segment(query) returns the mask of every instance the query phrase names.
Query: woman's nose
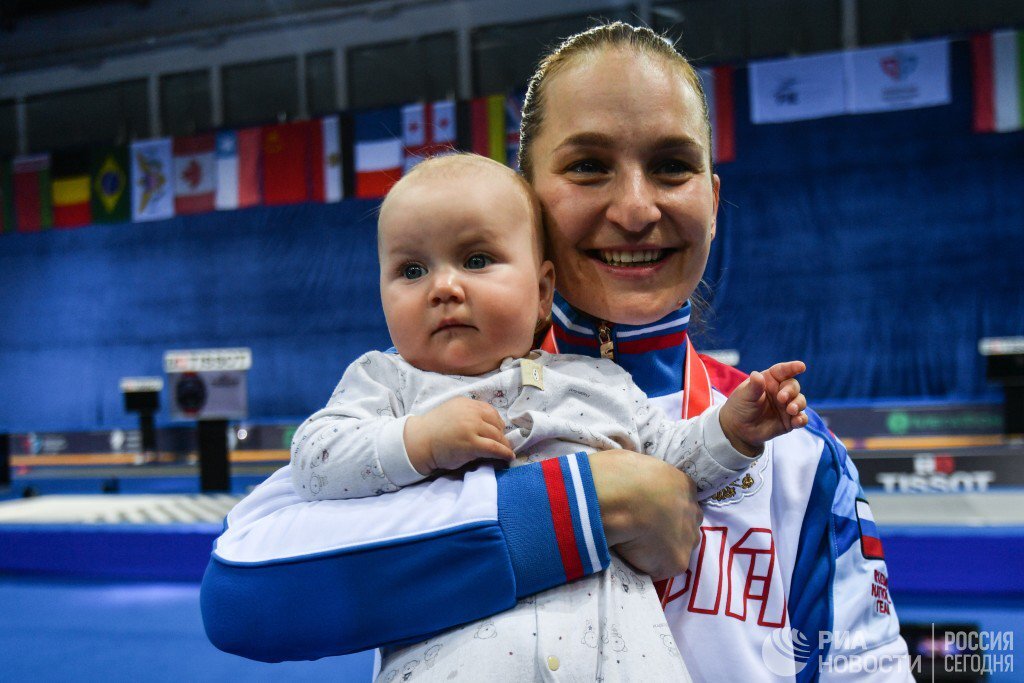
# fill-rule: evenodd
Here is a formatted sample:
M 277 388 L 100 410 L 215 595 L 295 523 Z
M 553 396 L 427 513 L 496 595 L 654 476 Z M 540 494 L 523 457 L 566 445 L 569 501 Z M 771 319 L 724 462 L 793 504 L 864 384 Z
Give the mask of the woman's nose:
M 447 303 L 458 303 L 465 300 L 465 292 L 458 273 L 453 269 L 444 269 L 434 274 L 430 295 L 431 299 L 431 304 L 436 305 Z
M 656 223 L 662 216 L 657 201 L 656 189 L 641 168 L 619 173 L 612 187 L 612 196 L 607 211 L 607 218 L 623 229 L 632 232 L 642 232 Z

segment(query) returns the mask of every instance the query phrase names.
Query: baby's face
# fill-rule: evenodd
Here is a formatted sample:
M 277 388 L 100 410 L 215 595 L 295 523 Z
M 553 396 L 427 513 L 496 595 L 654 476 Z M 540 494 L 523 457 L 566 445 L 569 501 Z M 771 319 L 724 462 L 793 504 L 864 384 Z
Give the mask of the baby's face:
M 504 357 L 523 357 L 531 349 L 537 322 L 550 311 L 553 282 L 552 264 L 539 261 L 529 203 L 515 181 L 487 168 L 467 168 L 454 175 L 426 174 L 411 179 L 388 199 L 379 221 L 382 303 L 392 341 L 402 357 L 419 369 L 448 374 L 477 375 L 497 368 Z

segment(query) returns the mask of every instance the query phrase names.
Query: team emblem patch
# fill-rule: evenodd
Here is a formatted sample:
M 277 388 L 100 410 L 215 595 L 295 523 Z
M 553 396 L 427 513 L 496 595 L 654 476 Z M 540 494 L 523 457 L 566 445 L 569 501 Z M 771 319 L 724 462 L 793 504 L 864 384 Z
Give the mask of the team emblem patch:
M 884 552 L 872 512 L 867 501 L 863 499 L 856 499 L 856 510 L 860 534 L 862 553 L 866 559 L 873 559 L 884 560 Z
M 746 497 L 753 495 L 763 488 L 768 464 L 770 459 L 771 453 L 766 450 L 765 454 L 741 477 L 733 481 L 720 489 L 713 495 L 703 502 L 706 506 L 722 507 L 740 502 Z

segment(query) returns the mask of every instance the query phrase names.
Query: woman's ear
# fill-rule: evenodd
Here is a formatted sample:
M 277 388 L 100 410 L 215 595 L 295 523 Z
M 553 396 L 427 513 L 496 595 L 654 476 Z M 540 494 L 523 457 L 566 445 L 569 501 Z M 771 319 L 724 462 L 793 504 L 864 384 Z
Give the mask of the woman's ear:
M 539 299 L 538 320 L 546 319 L 550 316 L 553 303 L 553 299 L 555 282 L 554 268 L 553 263 L 549 260 L 544 260 L 539 269 Z

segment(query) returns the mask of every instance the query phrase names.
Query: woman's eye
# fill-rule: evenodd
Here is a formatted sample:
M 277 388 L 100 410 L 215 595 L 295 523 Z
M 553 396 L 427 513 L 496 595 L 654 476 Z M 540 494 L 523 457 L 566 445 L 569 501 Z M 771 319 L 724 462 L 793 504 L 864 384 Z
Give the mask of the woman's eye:
M 491 258 L 483 254 L 474 254 L 468 258 L 464 266 L 469 269 L 482 269 L 494 261 Z
M 656 168 L 657 173 L 669 175 L 678 175 L 688 173 L 697 173 L 701 169 L 695 168 L 692 163 L 679 159 L 669 159 L 658 164 Z
M 410 280 L 414 280 L 419 278 L 426 274 L 426 268 L 419 264 L 406 264 L 401 269 L 401 273 L 403 277 Z
M 573 163 L 568 166 L 567 170 L 572 173 L 587 174 L 594 174 L 601 173 L 605 170 L 603 165 L 599 162 L 593 159 L 584 159 Z

